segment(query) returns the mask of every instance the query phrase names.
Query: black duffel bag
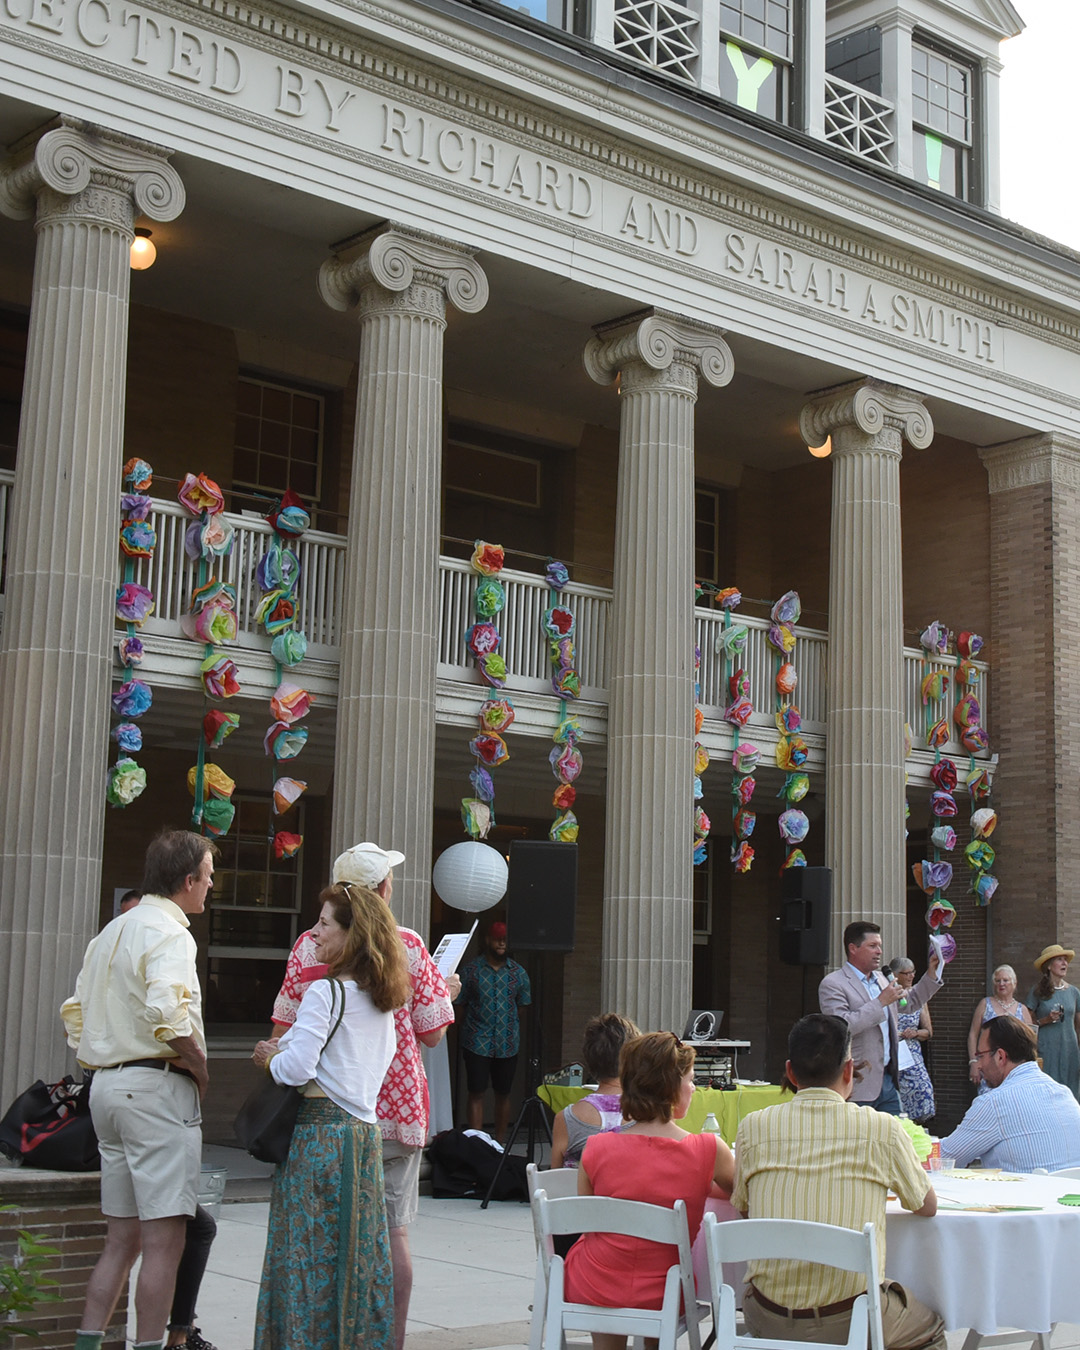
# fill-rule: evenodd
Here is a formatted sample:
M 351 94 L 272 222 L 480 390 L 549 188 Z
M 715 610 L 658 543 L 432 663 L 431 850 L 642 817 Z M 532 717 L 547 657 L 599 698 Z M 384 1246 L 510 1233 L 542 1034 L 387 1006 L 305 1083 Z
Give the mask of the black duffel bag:
M 460 1127 L 437 1134 L 428 1149 L 428 1156 L 432 1166 L 432 1195 L 436 1198 L 484 1197 L 505 1155 L 480 1137 L 469 1135 Z M 510 1154 L 506 1159 L 491 1198 L 495 1200 L 528 1199 L 525 1158 Z
M 69 1075 L 61 1082 L 49 1086 L 40 1079 L 18 1096 L 0 1120 L 0 1152 L 10 1159 L 22 1161 L 25 1166 L 56 1171 L 91 1171 L 100 1169 L 98 1143 L 89 1108 L 90 1082 L 77 1082 Z

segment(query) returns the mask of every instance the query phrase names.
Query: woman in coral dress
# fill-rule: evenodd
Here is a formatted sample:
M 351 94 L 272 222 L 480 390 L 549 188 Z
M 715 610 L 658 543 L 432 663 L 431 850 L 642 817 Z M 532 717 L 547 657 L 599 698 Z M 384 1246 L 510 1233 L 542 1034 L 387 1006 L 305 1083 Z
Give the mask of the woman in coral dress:
M 700 1227 L 706 1200 L 714 1184 L 728 1195 L 733 1185 L 734 1160 L 730 1149 L 717 1134 L 689 1134 L 674 1122 L 686 1115 L 693 1092 L 694 1048 L 682 1044 L 672 1032 L 643 1034 L 625 1044 L 619 1061 L 624 1127 L 620 1133 L 597 1134 L 587 1141 L 579 1170 L 579 1194 L 609 1196 L 671 1207 L 678 1198 L 685 1201 L 691 1243 Z M 610 1306 L 661 1307 L 667 1269 L 678 1260 L 675 1248 L 643 1240 L 602 1233 L 587 1233 L 574 1245 L 566 1258 L 565 1290 L 568 1301 Z M 627 1340 L 623 1336 L 593 1333 L 593 1350 L 622 1350 Z

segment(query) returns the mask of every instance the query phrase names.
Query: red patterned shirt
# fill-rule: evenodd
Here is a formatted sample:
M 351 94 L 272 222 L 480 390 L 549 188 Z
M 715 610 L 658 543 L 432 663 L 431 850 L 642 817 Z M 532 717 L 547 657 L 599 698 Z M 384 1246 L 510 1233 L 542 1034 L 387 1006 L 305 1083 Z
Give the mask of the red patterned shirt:
M 426 1143 L 429 1112 L 428 1088 L 417 1037 L 453 1023 L 454 1013 L 447 987 L 418 933 L 400 926 L 398 931 L 406 948 L 413 994 L 407 1004 L 395 1012 L 396 1051 L 380 1091 L 376 1112 L 385 1139 L 420 1148 Z M 292 1025 L 308 984 L 326 974 L 326 966 L 316 961 L 314 931 L 310 929 L 298 938 L 288 959 L 285 976 L 272 1013 L 274 1023 Z

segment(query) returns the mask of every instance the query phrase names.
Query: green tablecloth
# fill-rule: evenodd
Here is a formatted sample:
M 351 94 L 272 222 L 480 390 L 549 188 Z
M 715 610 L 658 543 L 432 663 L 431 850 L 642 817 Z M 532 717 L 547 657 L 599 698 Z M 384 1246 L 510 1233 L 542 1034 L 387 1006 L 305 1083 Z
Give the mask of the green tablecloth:
M 695 1090 L 687 1116 L 677 1123 L 689 1131 L 700 1132 L 706 1116 L 710 1111 L 716 1116 L 722 1137 L 729 1144 L 734 1142 L 739 1122 L 753 1111 L 791 1099 L 791 1094 L 774 1085 L 739 1086 L 729 1091 L 699 1087 Z M 538 1090 L 539 1097 L 555 1114 L 588 1094 L 591 1089 L 543 1085 Z

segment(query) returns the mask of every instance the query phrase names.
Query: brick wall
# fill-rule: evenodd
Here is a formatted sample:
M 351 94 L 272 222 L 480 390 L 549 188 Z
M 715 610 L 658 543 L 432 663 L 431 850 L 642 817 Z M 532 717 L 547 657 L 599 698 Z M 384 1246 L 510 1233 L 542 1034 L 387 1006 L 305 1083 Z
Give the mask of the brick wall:
M 1080 622 L 1080 549 L 1077 534 L 1077 492 L 1045 484 L 1002 491 L 991 498 L 991 594 L 993 607 L 990 654 L 994 669 L 991 712 L 995 748 L 1001 756 L 993 800 L 1001 819 L 992 841 L 998 854 L 995 870 L 1001 885 L 992 905 L 995 957 L 1016 967 L 1022 996 L 1033 981 L 1032 960 L 1043 946 L 1057 940 L 1073 946 L 1080 933 L 1075 898 L 1080 888 L 1080 737 L 1078 733 L 1076 652 Z
M 58 1282 L 54 1291 L 58 1300 L 39 1304 L 23 1321 L 39 1334 L 34 1338 L 19 1336 L 10 1342 L 13 1350 L 68 1350 L 80 1325 L 87 1279 L 103 1249 L 107 1225 L 100 1211 L 100 1173 L 59 1173 L 23 1168 L 0 1168 L 0 1204 L 14 1204 L 13 1212 L 0 1212 L 0 1253 L 6 1259 L 16 1247 L 18 1229 L 25 1229 L 58 1252 L 50 1261 L 47 1275 Z M 104 1342 L 105 1350 L 124 1350 L 127 1314 L 127 1292 L 125 1287 Z
M 927 451 L 916 451 L 905 445 L 901 468 L 902 536 L 904 587 L 904 638 L 906 645 L 917 645 L 919 634 L 929 621 L 940 619 L 955 631 L 972 630 L 990 639 L 993 588 L 991 584 L 990 499 L 986 491 L 986 473 L 973 446 L 938 435 Z M 987 655 L 995 661 L 994 649 L 988 646 Z
M 131 308 L 124 456 L 142 455 L 163 478 L 182 479 L 186 472 L 205 472 L 226 486 L 231 478 L 237 383 L 239 370 L 234 336 L 231 330 L 136 305 Z M 158 495 L 171 496 L 163 484 Z

